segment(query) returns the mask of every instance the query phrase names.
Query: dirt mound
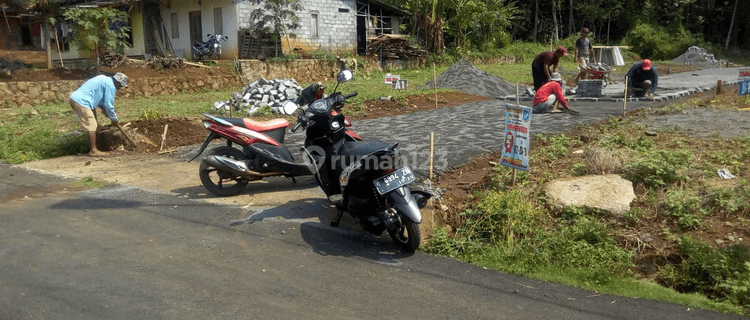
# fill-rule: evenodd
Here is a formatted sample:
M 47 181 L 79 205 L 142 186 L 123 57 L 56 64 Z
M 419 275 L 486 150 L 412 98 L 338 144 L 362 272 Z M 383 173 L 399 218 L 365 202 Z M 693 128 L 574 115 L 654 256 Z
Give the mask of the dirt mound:
M 106 126 L 100 129 L 97 136 L 97 147 L 105 151 L 110 151 L 123 150 L 141 153 L 152 153 L 162 151 L 169 151 L 181 147 L 202 143 L 207 134 L 207 130 L 201 125 L 201 119 L 196 119 L 182 118 L 178 119 L 172 118 L 159 118 L 161 119 L 137 120 L 123 123 L 123 126 L 130 137 L 136 142 L 136 147 L 129 145 L 116 127 L 112 126 Z M 162 135 L 164 134 L 165 126 L 167 126 L 167 134 L 162 147 Z
M 516 94 L 516 86 L 511 84 L 500 78 L 475 67 L 469 61 L 463 60 L 451 66 L 448 70 L 437 76 L 437 87 L 458 90 L 471 94 L 492 97 L 501 97 Z M 429 81 L 418 89 L 434 89 L 433 81 Z M 525 91 L 525 86 L 520 89 Z
M 671 61 L 685 65 L 698 67 L 703 68 L 713 68 L 719 66 L 719 62 L 713 54 L 709 54 L 706 49 L 696 46 L 692 46 L 684 53 Z

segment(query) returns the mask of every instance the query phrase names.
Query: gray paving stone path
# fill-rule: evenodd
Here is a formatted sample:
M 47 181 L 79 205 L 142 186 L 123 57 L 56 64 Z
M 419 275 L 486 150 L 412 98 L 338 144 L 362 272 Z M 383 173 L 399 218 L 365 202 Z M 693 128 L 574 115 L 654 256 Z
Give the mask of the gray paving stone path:
M 438 173 L 467 164 L 472 158 L 500 149 L 503 144 L 505 103 L 516 103 L 515 98 L 503 97 L 482 102 L 470 103 L 428 111 L 424 111 L 375 119 L 354 121 L 352 129 L 366 140 L 381 140 L 391 143 L 399 142 L 399 149 L 407 162 L 420 176 L 425 177 L 429 170 L 429 149 L 430 133 L 434 132 L 434 172 Z M 610 97 L 606 99 L 571 99 L 570 106 L 580 112 L 580 116 L 573 116 L 567 113 L 545 114 L 533 114 L 531 122 L 531 134 L 546 133 L 552 134 L 564 132 L 573 128 L 578 123 L 594 123 L 612 116 L 620 116 L 623 112 L 623 99 Z M 666 100 L 675 100 L 704 90 L 715 90 L 716 80 L 721 78 L 726 85 L 737 83 L 738 68 L 721 68 L 719 69 L 707 69 L 692 73 L 661 76 L 659 83 L 660 96 L 664 98 L 653 101 L 646 99 L 632 99 L 627 102 L 627 111 L 650 106 L 664 104 Z M 296 133 L 288 133 L 286 143 L 296 157 L 305 135 L 300 131 Z M 178 158 L 187 158 L 194 154 L 196 147 L 190 147 L 179 152 Z M 608 86 L 607 92 L 622 92 L 624 85 L 621 83 Z M 530 100 L 521 99 L 520 104 L 530 106 Z M 708 88 L 702 90 L 688 88 Z

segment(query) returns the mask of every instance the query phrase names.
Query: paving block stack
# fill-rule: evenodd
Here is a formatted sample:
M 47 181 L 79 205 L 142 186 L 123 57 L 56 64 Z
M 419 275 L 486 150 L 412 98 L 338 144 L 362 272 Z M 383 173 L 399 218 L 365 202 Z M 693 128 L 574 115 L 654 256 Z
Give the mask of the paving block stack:
M 284 114 L 281 107 L 283 102 L 289 100 L 296 101 L 303 88 L 300 87 L 294 78 L 288 79 L 282 79 L 268 80 L 262 78 L 251 83 L 244 88 L 243 92 L 234 92 L 232 95 L 232 100 L 226 101 L 219 101 L 214 104 L 215 109 L 228 111 L 233 106 L 240 110 L 247 110 L 248 116 L 252 115 L 262 107 L 266 106 L 270 106 L 273 111 L 277 113 Z
M 603 79 L 581 79 L 578 83 L 578 87 L 576 92 L 578 96 L 583 97 L 599 97 L 603 96 L 602 91 L 603 83 Z

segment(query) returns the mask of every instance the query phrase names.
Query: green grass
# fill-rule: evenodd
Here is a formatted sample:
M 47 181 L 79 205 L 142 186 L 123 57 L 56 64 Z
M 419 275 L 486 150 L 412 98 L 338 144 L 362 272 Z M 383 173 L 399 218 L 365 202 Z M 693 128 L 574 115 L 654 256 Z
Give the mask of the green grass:
M 107 183 L 102 181 L 95 180 L 92 176 L 88 176 L 81 179 L 74 183 L 75 188 L 76 187 L 89 188 L 100 188 L 107 185 Z

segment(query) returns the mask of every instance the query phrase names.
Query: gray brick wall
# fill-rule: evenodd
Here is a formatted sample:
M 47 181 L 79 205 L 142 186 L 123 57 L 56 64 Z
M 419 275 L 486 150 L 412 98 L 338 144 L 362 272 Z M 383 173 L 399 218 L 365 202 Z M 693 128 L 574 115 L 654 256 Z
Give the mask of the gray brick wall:
M 318 45 L 322 48 L 332 49 L 356 47 L 356 0 L 301 0 L 300 3 L 303 8 L 297 15 L 300 19 L 300 27 L 292 32 L 299 38 L 309 40 L 312 45 Z M 237 4 L 238 12 L 238 24 L 240 28 L 248 28 L 250 24 L 249 18 L 252 11 L 259 7 L 253 5 L 248 2 Z M 318 13 L 318 38 L 312 38 L 312 13 Z M 339 9 L 348 9 L 348 12 L 339 12 Z

